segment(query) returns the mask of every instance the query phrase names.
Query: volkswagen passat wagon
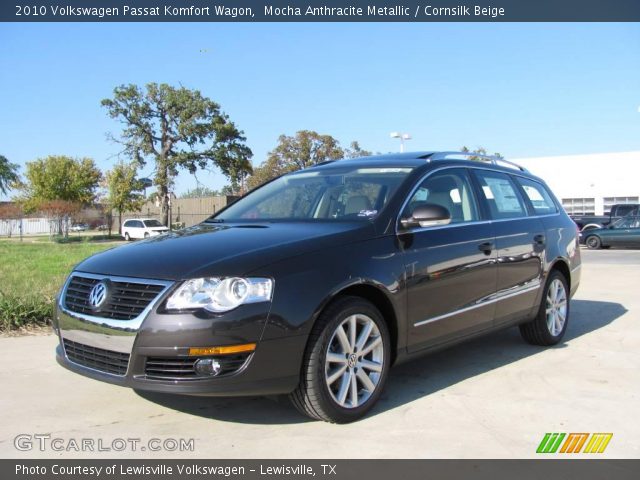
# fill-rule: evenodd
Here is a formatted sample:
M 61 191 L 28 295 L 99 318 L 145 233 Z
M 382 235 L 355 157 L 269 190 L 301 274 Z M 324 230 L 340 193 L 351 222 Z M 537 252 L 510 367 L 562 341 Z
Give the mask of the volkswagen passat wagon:
M 255 190 L 197 226 L 102 252 L 77 265 L 60 292 L 53 324 L 60 340 L 56 358 L 64 367 L 88 377 L 141 390 L 211 396 L 288 394 L 297 409 L 314 418 L 332 422 L 350 422 L 363 416 L 378 400 L 392 365 L 491 331 L 517 325 L 526 341 L 538 345 L 552 345 L 561 341 L 569 323 L 570 298 L 580 284 L 580 257 L 576 228 L 543 181 L 510 162 L 458 153 L 428 152 L 333 161 L 282 176 Z

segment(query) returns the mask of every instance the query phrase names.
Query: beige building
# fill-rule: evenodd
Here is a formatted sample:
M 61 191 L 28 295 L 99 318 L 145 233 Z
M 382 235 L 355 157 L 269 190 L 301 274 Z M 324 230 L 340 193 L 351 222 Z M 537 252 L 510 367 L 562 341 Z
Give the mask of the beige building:
M 630 152 L 623 152 L 528 158 L 509 159 L 526 168 L 532 173 L 544 179 L 562 202 L 565 209 L 569 214 L 584 215 L 602 215 L 608 213 L 611 205 L 621 203 L 640 203 L 640 150 Z

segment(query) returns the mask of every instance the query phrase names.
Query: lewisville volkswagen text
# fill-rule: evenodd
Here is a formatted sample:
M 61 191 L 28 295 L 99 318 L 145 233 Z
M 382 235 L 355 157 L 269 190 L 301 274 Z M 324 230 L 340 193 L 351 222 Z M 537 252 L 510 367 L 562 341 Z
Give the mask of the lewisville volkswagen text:
M 60 340 L 56 358 L 64 367 L 86 376 L 140 390 L 198 395 L 289 395 L 294 405 L 307 416 L 331 422 L 350 422 L 363 416 L 377 402 L 392 364 L 495 330 L 518 325 L 525 340 L 536 345 L 554 345 L 562 339 L 568 324 L 570 299 L 579 285 L 581 261 L 576 227 L 543 181 L 514 164 L 501 159 L 451 152 L 427 152 L 331 161 L 277 178 L 253 191 L 200 224 L 99 253 L 77 265 L 60 292 L 53 324 Z

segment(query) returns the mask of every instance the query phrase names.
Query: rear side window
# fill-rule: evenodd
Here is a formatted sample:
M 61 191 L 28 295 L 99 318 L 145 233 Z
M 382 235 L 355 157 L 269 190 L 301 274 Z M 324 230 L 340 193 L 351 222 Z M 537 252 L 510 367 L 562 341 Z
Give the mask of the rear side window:
M 476 171 L 477 176 L 482 190 L 482 194 L 489 208 L 492 219 L 505 219 L 523 217 L 528 216 L 523 199 L 520 196 L 516 187 L 510 177 L 504 173 L 494 172 Z
M 557 213 L 557 209 L 555 204 L 546 188 L 538 182 L 520 177 L 516 177 L 517 181 L 521 186 L 531 203 L 536 214 L 541 215 Z

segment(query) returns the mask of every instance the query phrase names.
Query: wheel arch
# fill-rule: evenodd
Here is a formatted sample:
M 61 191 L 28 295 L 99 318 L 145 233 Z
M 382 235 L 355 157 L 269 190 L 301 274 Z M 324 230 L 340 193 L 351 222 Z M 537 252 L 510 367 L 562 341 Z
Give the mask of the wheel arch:
M 569 265 L 566 259 L 562 258 L 557 258 L 552 264 L 549 270 L 549 274 L 550 273 L 555 270 L 556 270 L 563 274 L 566 280 L 569 291 L 571 291 L 571 274 L 570 270 Z
M 603 228 L 603 226 L 602 224 L 594 223 L 590 223 L 583 226 L 580 231 L 583 232 L 584 232 L 598 228 Z
M 380 312 L 388 328 L 391 341 L 391 365 L 396 361 L 398 350 L 398 320 L 396 310 L 384 287 L 373 282 L 360 279 L 360 281 L 342 286 L 331 293 L 320 306 L 317 310 L 314 316 L 314 324 L 326 308 L 333 302 L 341 297 L 350 296 L 362 298 L 372 303 Z

